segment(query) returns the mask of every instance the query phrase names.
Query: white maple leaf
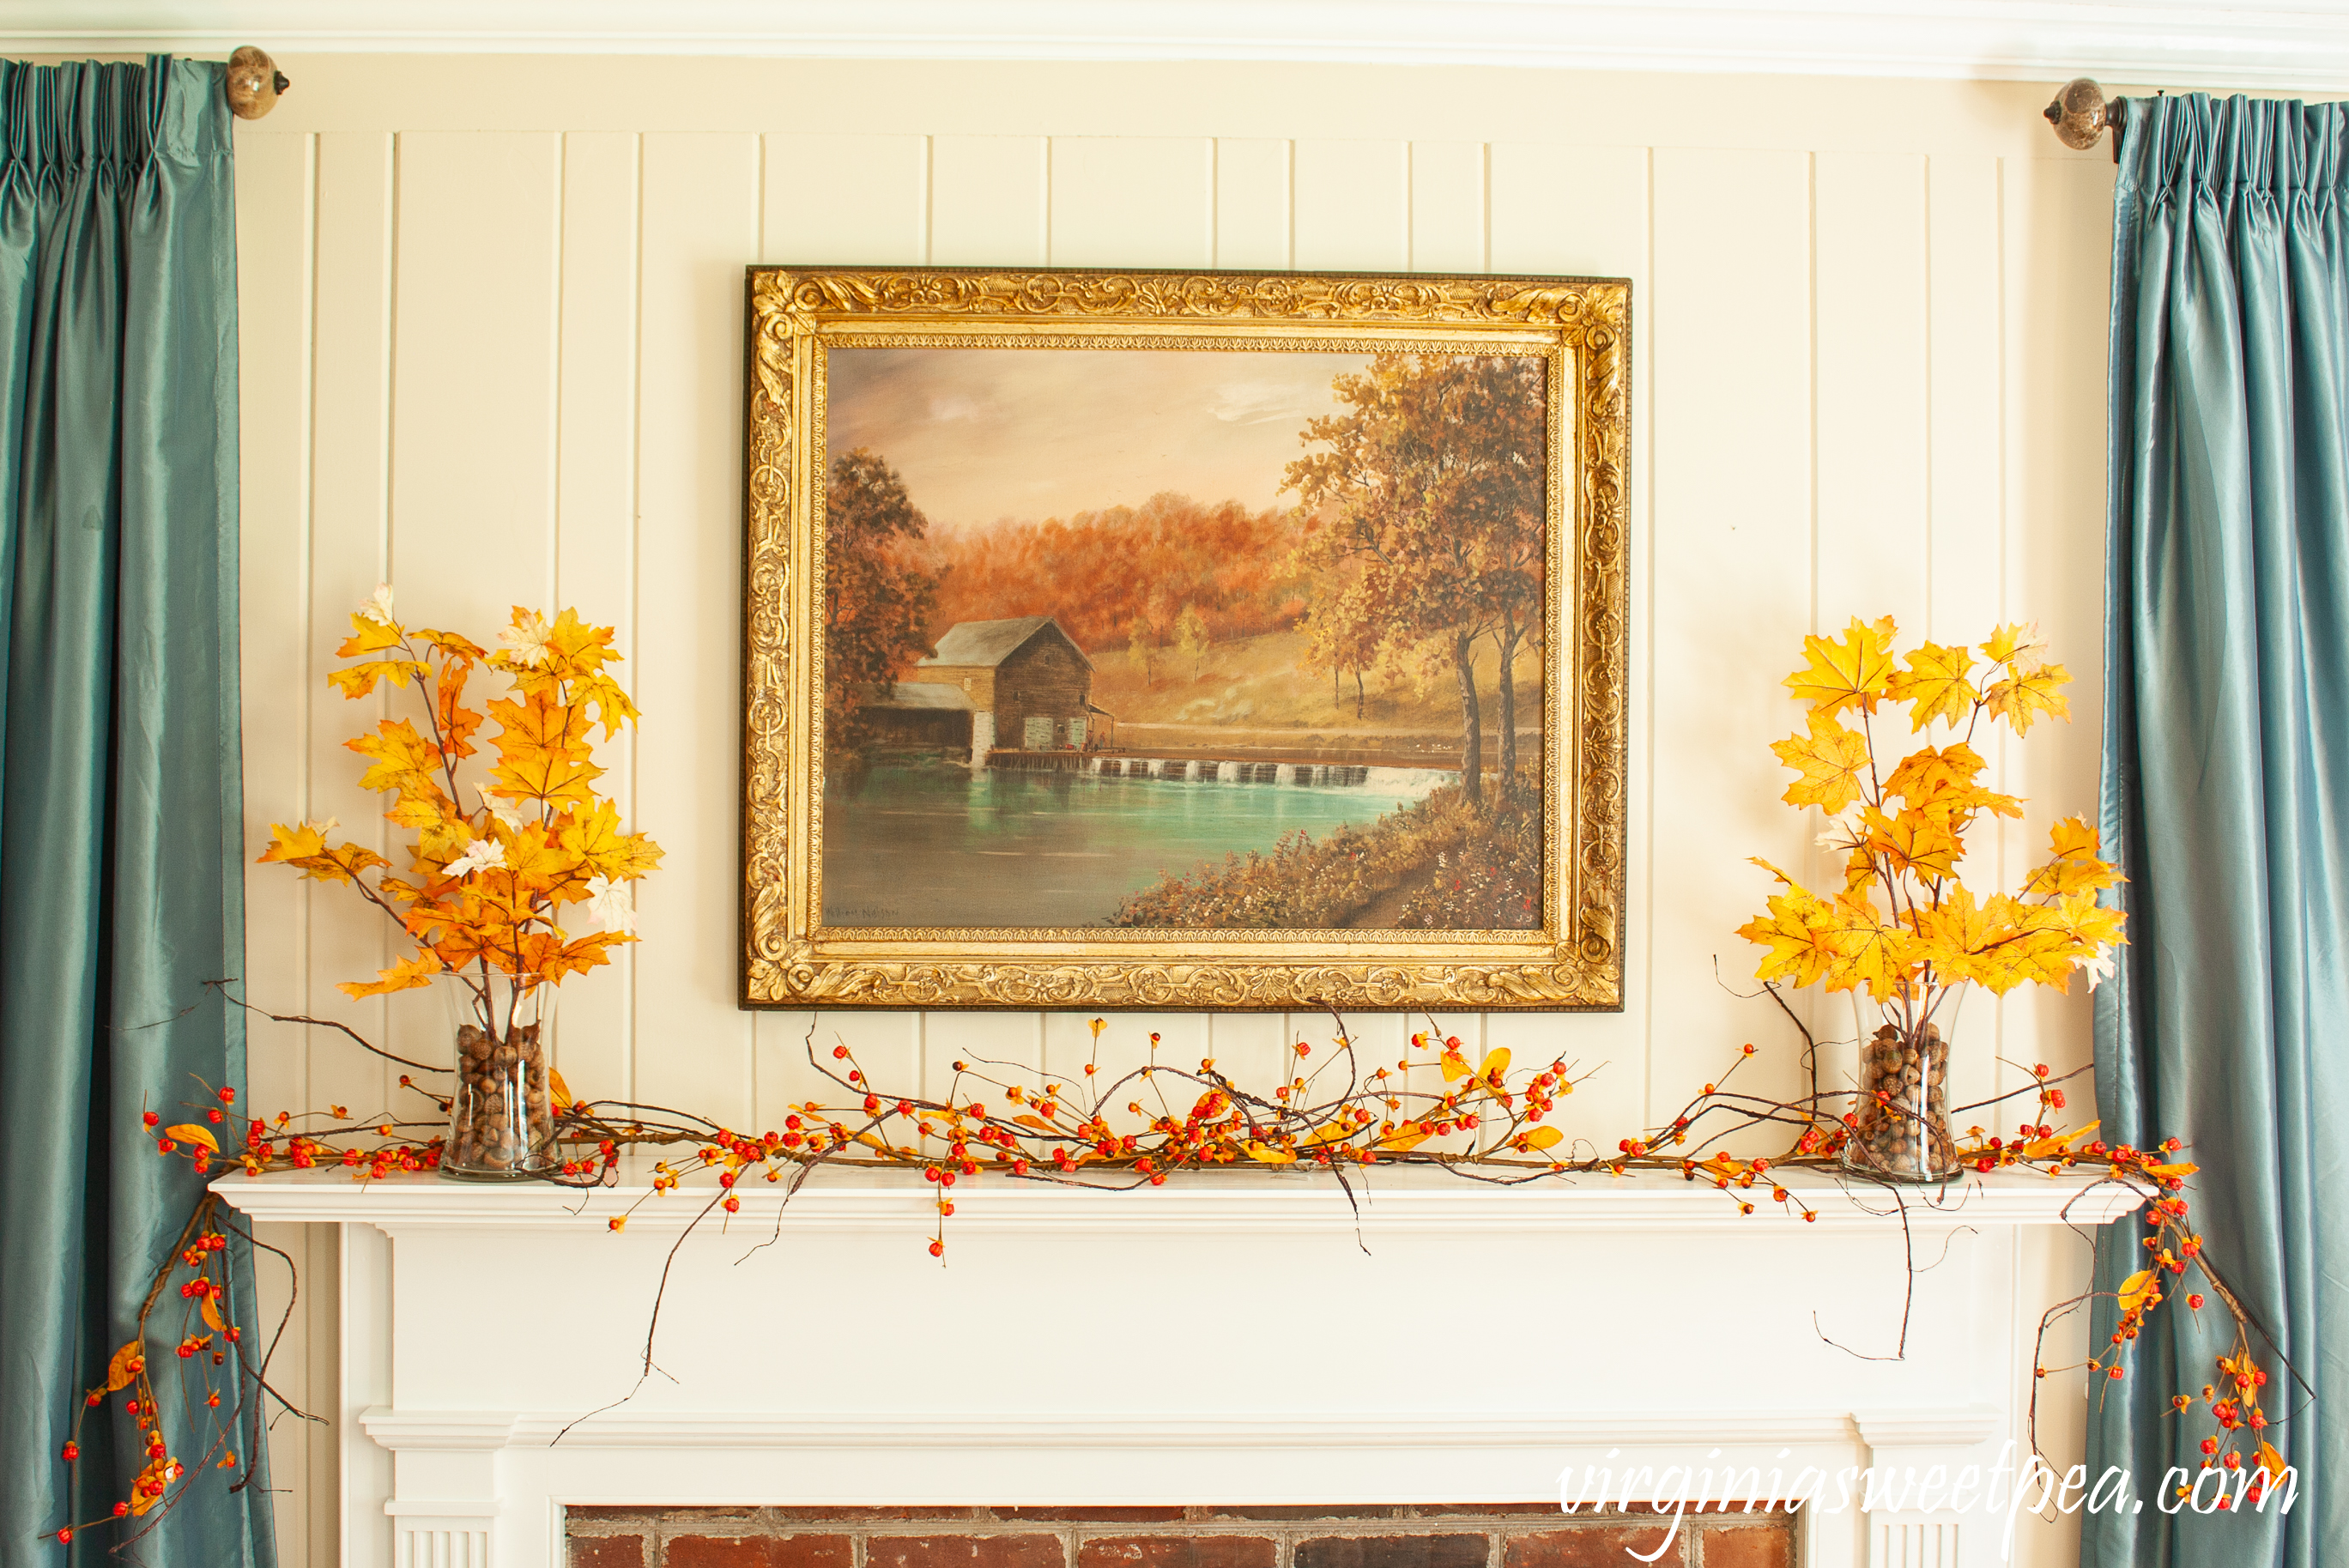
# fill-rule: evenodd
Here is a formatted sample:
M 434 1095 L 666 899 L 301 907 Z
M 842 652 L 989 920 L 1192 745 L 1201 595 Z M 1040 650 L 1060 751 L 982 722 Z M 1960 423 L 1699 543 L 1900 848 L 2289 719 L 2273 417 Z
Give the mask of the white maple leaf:
M 444 875 L 452 879 L 460 878 L 479 870 L 504 867 L 506 863 L 503 845 L 492 840 L 481 840 L 474 842 L 465 852 L 444 869 Z
M 393 616 L 393 588 L 388 583 L 379 583 L 369 599 L 361 604 L 356 613 L 357 616 L 375 621 L 388 627 L 396 625 Z
M 1843 811 L 1826 819 L 1827 827 L 1816 836 L 1816 842 L 1821 850 L 1846 852 L 1860 847 L 1868 841 L 1869 833 L 1862 820 L 1866 807 L 1863 802 L 1856 801 Z
M 636 920 L 631 899 L 623 883 L 614 883 L 605 876 L 599 874 L 591 878 L 587 885 L 589 912 L 606 931 L 634 934 Z
M 550 645 L 552 627 L 543 616 L 534 612 L 524 612 L 514 625 L 499 633 L 499 640 L 507 645 L 516 661 L 533 667 L 545 663 L 553 654 Z
M 525 823 L 521 815 L 495 799 L 484 789 L 477 789 L 477 793 L 483 807 L 501 823 L 511 830 L 518 831 Z

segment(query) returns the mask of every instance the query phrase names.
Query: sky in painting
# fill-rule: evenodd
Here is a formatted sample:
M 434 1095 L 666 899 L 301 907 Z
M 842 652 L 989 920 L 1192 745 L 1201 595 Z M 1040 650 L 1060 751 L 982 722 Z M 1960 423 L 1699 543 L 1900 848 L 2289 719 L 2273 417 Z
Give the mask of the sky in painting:
M 1176 490 L 1207 504 L 1235 499 L 1253 511 L 1295 501 L 1279 493 L 1285 465 L 1305 452 L 1299 436 L 1308 418 L 1336 411 L 1331 379 L 1367 367 L 1367 355 L 1270 351 L 957 349 L 835 349 L 828 364 L 827 445 L 833 455 L 869 446 L 899 471 L 916 505 L 937 526 L 949 530 L 1140 504 L 1159 491 Z

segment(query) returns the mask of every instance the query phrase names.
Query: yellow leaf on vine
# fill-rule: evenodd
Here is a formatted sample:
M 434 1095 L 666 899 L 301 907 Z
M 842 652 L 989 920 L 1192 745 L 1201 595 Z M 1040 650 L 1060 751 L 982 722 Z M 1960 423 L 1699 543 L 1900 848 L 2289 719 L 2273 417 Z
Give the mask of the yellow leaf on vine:
M 1980 694 L 1970 679 L 1972 654 L 1965 645 L 1946 646 L 1927 642 L 1907 656 L 1909 668 L 1894 673 L 1888 681 L 1887 695 L 1892 701 L 1911 703 L 1912 731 L 1920 731 L 1939 718 L 1956 723 L 1970 715 Z
M 438 748 L 408 720 L 379 720 L 377 734 L 354 738 L 345 742 L 346 748 L 376 762 L 360 779 L 361 788 L 377 791 L 397 791 L 403 796 L 440 797 L 441 760 Z
M 2161 1164 L 2150 1164 L 2145 1167 L 2147 1173 L 2163 1178 L 2181 1177 L 2195 1173 L 2199 1169 L 2199 1165 L 2189 1162 L 2177 1162 Z
M 2051 849 L 2054 858 L 2028 874 L 2021 891 L 2024 894 L 2064 895 L 2095 892 L 2123 880 L 2115 867 L 2098 858 L 2100 837 L 2097 830 L 2077 816 L 2058 820 L 2051 829 Z
M 376 982 L 341 982 L 336 988 L 356 1000 L 427 985 L 444 967 L 433 954 L 420 953 L 398 962 L 390 967 L 380 971 Z
M 208 1294 L 200 1300 L 200 1313 L 206 1324 L 216 1332 L 225 1333 L 226 1324 L 211 1297 Z
M 1741 937 L 1771 949 L 1756 971 L 1758 979 L 1785 979 L 1797 989 L 1823 978 L 1834 958 L 1822 902 L 1766 861 L 1754 861 L 1770 870 L 1788 890 L 1767 900 L 1768 917 L 1751 920 L 1736 932 Z
M 2058 896 L 2075 893 L 2092 893 L 2121 881 L 2117 870 L 2105 861 L 2056 859 L 2034 869 L 2026 875 L 2020 891 L 2023 895 Z
M 1885 779 L 1884 791 L 1889 796 L 1898 796 L 1910 805 L 1920 806 L 1946 791 L 1970 789 L 1975 777 L 1987 766 L 1984 759 L 1961 740 L 1941 748 L 1924 747 L 1903 759 Z
M 1042 1118 L 1034 1114 L 1021 1113 L 1013 1118 L 1015 1123 L 1040 1130 L 1052 1131 L 1050 1124 Z
M 116 1392 L 131 1385 L 144 1369 L 143 1341 L 135 1338 L 119 1348 L 109 1360 L 105 1387 L 107 1392 Z
M 2118 1292 L 2118 1301 L 2122 1312 L 2138 1311 L 2147 1305 L 2155 1289 L 2156 1274 L 2154 1270 L 2140 1270 L 2129 1275 L 2122 1284 Z
M 502 757 L 511 759 L 543 752 L 578 758 L 588 755 L 591 724 L 576 707 L 555 702 L 547 691 L 533 691 L 521 702 L 504 698 L 490 704 L 490 712 L 502 727 L 492 742 Z
M 2097 859 L 2100 851 L 2100 831 L 2083 818 L 2075 815 L 2057 820 L 2051 827 L 2051 851 L 2056 858 L 2085 861 Z
M 2025 735 L 2038 714 L 2069 721 L 2068 700 L 2057 689 L 2073 680 L 2062 665 L 2044 665 L 2026 672 L 2020 670 L 1989 687 L 1984 694 L 1984 709 L 1994 717 L 2005 717 L 2017 735 Z
M 630 934 L 608 932 L 593 933 L 561 945 L 528 968 L 544 975 L 550 984 L 569 974 L 581 973 L 609 963 L 608 948 L 630 943 L 636 940 Z
M 1920 906 L 1910 916 L 1918 940 L 1915 956 L 1934 965 L 1943 981 L 1971 977 L 1976 966 L 1976 958 L 2000 935 L 2000 926 L 1962 884 L 1951 882 L 1938 906 Z
M 388 682 L 395 688 L 404 687 L 410 679 L 422 680 L 428 673 L 427 666 L 419 661 L 403 658 L 368 661 L 328 672 L 328 681 L 348 699 L 357 699 L 370 695 L 379 679 Z
M 352 658 L 388 651 L 399 646 L 404 639 L 404 632 L 396 623 L 367 612 L 375 607 L 373 603 L 350 616 L 354 633 L 337 647 L 336 657 Z
M 1497 1087 L 1502 1082 L 1511 1060 L 1511 1051 L 1506 1047 L 1496 1047 L 1485 1055 L 1478 1067 L 1477 1077 Z
M 1282 1150 L 1255 1140 L 1251 1140 L 1245 1145 L 1245 1150 L 1253 1160 L 1268 1164 L 1286 1164 L 1295 1162 L 1297 1156 L 1292 1152 Z
M 551 751 L 538 751 L 502 764 L 491 770 L 498 784 L 489 793 L 512 799 L 540 801 L 553 806 L 586 805 L 595 799 L 592 782 L 605 771 L 599 767 Z
M 1404 1152 L 1425 1141 L 1430 1135 L 1423 1130 L 1409 1131 L 1400 1130 L 1395 1132 L 1382 1137 L 1374 1147 L 1381 1152 Z
M 1910 964 L 1910 941 L 1904 930 L 1886 923 L 1878 911 L 1863 898 L 1847 894 L 1823 907 L 1827 930 L 1826 940 L 1831 955 L 1825 979 L 1828 990 L 1853 990 L 1865 986 L 1872 997 L 1884 1001 L 1897 993 Z
M 1458 1051 L 1447 1048 L 1441 1057 L 1438 1064 L 1445 1081 L 1450 1082 L 1470 1076 L 1471 1070 L 1464 1057 Z
M 1552 1147 L 1562 1141 L 1564 1135 L 1560 1130 L 1553 1126 L 1537 1126 L 1523 1135 L 1526 1145 L 1532 1149 L 1545 1149 Z
M 285 863 L 299 869 L 310 879 L 334 882 L 349 882 L 367 870 L 389 864 L 379 855 L 357 844 L 326 845 L 323 835 L 329 824 L 305 823 L 293 827 L 273 823 L 271 846 L 256 858 L 256 863 Z
M 557 846 L 545 828 L 534 822 L 527 822 L 519 830 L 498 833 L 504 849 L 506 868 L 520 885 L 536 892 L 555 891 L 560 902 L 577 902 L 585 898 L 585 876 L 576 874 L 582 866 L 578 855 L 564 845 Z M 559 896 L 564 893 L 572 895 L 567 900 Z
M 1961 846 L 1946 820 L 1937 815 L 1914 807 L 1903 810 L 1897 818 L 1889 819 L 1871 808 L 1864 817 L 1869 830 L 1868 848 L 1885 857 L 1894 873 L 1907 872 L 1935 882 L 1955 875 L 1955 861 Z
M 1795 736 L 1772 743 L 1771 749 L 1784 764 L 1802 775 L 1785 789 L 1783 799 L 1796 806 L 1817 805 L 1832 817 L 1863 795 L 1863 779 L 1870 761 L 1866 736 L 1844 727 L 1829 715 L 1815 709 L 1808 717 L 1808 737 Z
M 2281 1478 L 2289 1467 L 2283 1456 L 2270 1443 L 2263 1439 L 2258 1445 L 2255 1460 L 2255 1468 L 2264 1469 L 2273 1475 Z
M 578 677 L 573 683 L 571 701 L 584 711 L 592 706 L 607 740 L 624 725 L 635 722 L 640 716 L 633 702 L 617 684 L 607 676 L 595 675 Z
M 627 836 L 621 831 L 619 812 L 610 800 L 599 800 L 583 815 L 576 816 L 561 830 L 560 844 L 590 873 L 616 879 L 627 856 Z
M 553 1102 L 557 1109 L 565 1109 L 573 1103 L 573 1099 L 560 1071 L 549 1068 L 549 1085 Z
M 1797 699 L 1831 717 L 1847 706 L 1869 714 L 1885 693 L 1894 667 L 1890 644 L 1897 628 L 1889 615 L 1869 625 L 1854 616 L 1843 636 L 1832 640 L 1816 635 L 1806 636 L 1804 646 L 1807 665 L 1783 681 Z
M 201 1124 L 186 1123 L 169 1126 L 163 1130 L 166 1136 L 181 1143 L 197 1145 L 213 1153 L 218 1153 L 219 1144 L 214 1135 Z

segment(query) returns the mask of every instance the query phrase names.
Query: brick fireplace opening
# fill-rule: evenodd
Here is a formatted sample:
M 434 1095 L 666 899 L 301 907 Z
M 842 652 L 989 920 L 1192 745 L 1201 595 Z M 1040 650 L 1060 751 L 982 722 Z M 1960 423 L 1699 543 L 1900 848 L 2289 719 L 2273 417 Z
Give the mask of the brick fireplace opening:
M 1564 1515 L 1553 1502 L 1517 1505 L 1362 1506 L 674 1508 L 571 1507 L 565 1513 L 569 1568 L 1634 1568 L 1666 1539 L 1666 1525 L 1641 1512 Z M 1794 1516 L 1758 1509 L 1683 1516 L 1669 1547 L 1653 1560 L 1671 1568 L 1790 1568 L 1796 1562 Z

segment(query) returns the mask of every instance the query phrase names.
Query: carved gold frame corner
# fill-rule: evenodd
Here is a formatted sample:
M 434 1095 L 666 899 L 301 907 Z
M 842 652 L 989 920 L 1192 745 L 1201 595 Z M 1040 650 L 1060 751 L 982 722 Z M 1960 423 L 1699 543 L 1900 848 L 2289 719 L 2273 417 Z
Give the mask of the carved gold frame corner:
M 1290 1009 L 1616 1009 L 1622 1006 L 1628 673 L 1627 525 L 1630 283 L 1615 279 L 752 267 L 749 272 L 743 680 L 741 1000 L 745 1007 Z M 1544 646 L 1545 924 L 1532 932 L 1166 931 L 1061 928 L 823 927 L 812 918 L 821 906 L 823 647 L 802 629 L 820 625 L 825 355 L 830 346 L 1295 348 L 1537 353 L 1550 365 L 1549 534 Z

